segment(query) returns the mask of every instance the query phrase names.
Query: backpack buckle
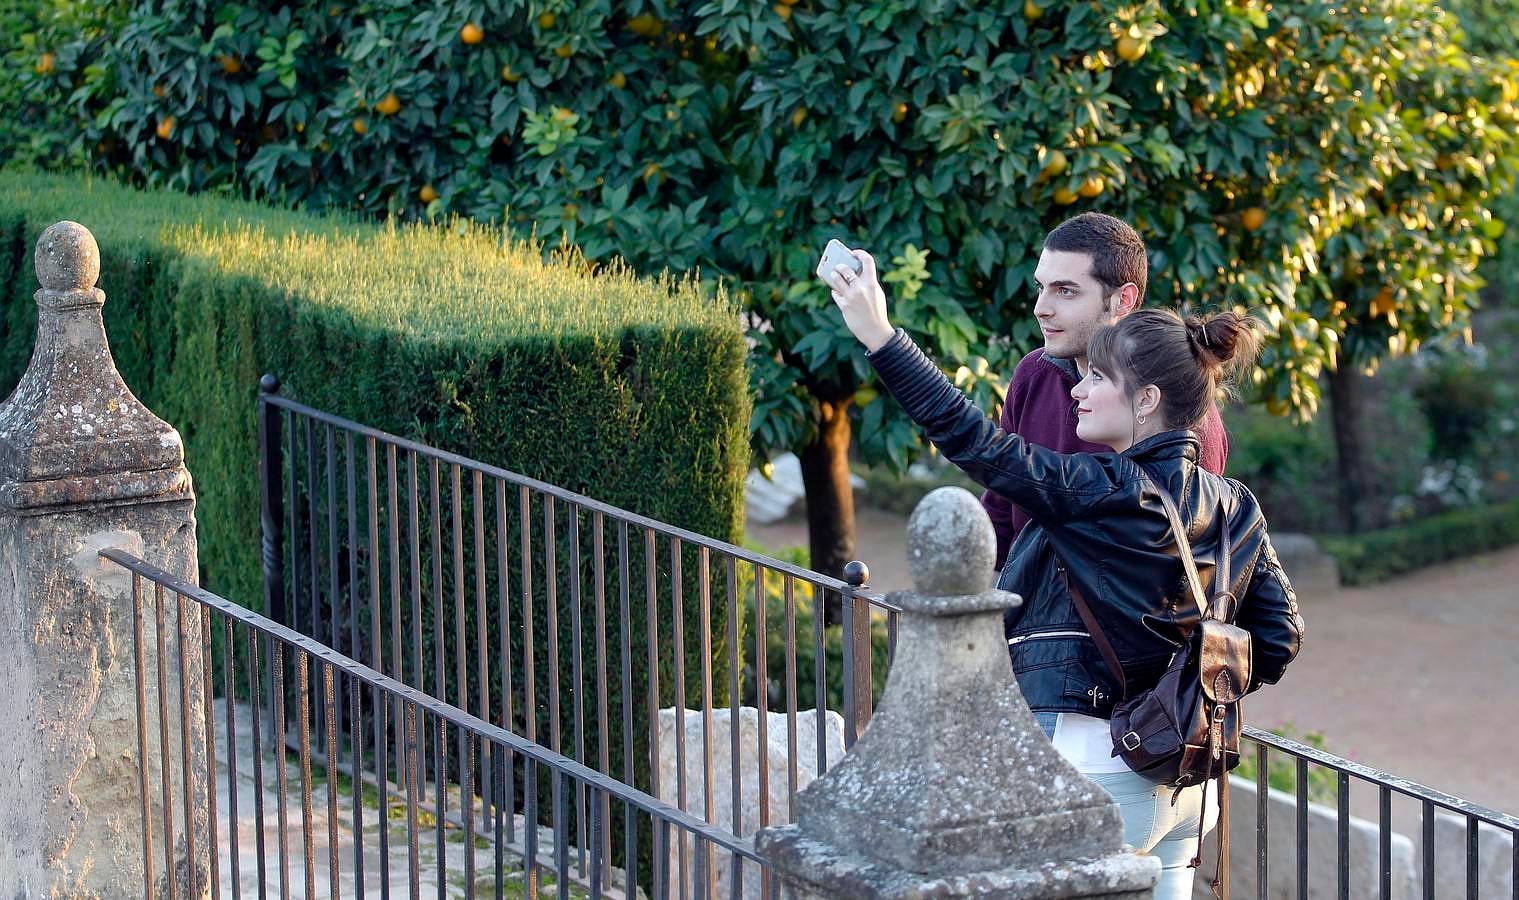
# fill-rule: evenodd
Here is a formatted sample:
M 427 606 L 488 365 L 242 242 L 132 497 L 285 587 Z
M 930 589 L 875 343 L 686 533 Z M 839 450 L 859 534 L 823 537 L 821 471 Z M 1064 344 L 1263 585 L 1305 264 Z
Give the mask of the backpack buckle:
M 1121 741 L 1123 748 L 1127 751 L 1133 751 L 1137 749 L 1141 746 L 1142 742 L 1136 732 L 1131 731 L 1122 736 Z M 1129 742 L 1132 738 L 1132 744 Z

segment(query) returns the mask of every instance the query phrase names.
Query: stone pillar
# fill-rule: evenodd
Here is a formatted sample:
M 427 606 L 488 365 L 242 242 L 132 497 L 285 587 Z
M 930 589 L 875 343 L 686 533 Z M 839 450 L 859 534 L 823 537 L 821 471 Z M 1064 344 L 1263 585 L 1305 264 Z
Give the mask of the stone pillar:
M 15 391 L 0 408 L 0 686 L 0 832 L 7 847 L 0 855 L 0 897 L 143 897 L 145 871 L 131 574 L 97 556 L 106 547 L 120 547 L 187 581 L 197 580 L 194 499 L 179 434 L 143 406 L 123 383 L 114 366 L 103 326 L 98 247 L 87 228 L 62 221 L 47 230 L 36 245 L 38 325 L 34 355 Z M 183 619 L 167 593 L 165 679 L 173 811 L 162 807 L 154 590 L 144 584 L 149 787 L 156 894 L 168 870 L 186 887 L 184 748 L 188 740 L 192 828 L 202 897 L 208 870 L 202 631 L 197 609 L 186 600 Z M 165 813 L 177 812 L 172 866 L 165 864 Z M 182 710 L 190 725 L 182 735 Z
M 899 643 L 881 704 L 868 730 L 840 763 L 798 795 L 796 823 L 759 832 L 756 847 L 780 876 L 784 897 L 795 898 L 993 897 L 998 898 L 1149 898 L 1159 874 L 1158 861 L 1122 850 L 1122 819 L 1110 798 L 1061 759 L 1037 725 L 1014 681 L 1002 629 L 1002 610 L 1022 601 L 1015 594 L 982 590 L 995 553 L 994 533 L 977 499 L 960 488 L 941 488 L 924 497 L 908 523 L 908 561 L 916 589 L 890 595 L 903 611 Z

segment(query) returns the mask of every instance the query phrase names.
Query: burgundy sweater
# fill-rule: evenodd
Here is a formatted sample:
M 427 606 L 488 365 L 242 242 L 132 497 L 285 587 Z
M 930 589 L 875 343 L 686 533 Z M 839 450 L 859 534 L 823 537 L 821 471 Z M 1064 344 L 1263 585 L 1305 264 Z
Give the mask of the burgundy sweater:
M 1081 440 L 1076 434 L 1075 403 L 1069 393 L 1080 378 L 1074 360 L 1049 356 L 1040 348 L 1023 357 L 1017 367 L 1003 407 L 999 428 L 1008 433 L 1016 433 L 1032 443 L 1061 452 L 1111 452 L 1111 448 Z M 1002 496 L 986 490 L 981 500 L 992 521 L 998 542 L 996 564 L 1000 568 L 1014 540 L 1030 520 L 1024 511 Z M 1217 406 L 1210 406 L 1207 416 L 1196 431 L 1200 442 L 1200 463 L 1209 473 L 1222 474 L 1228 456 L 1228 440 Z

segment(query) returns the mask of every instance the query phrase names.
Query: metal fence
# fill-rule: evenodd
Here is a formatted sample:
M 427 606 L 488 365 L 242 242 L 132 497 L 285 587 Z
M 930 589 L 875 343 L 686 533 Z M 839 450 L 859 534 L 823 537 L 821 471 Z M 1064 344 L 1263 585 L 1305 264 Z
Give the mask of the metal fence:
M 867 725 L 895 645 L 898 609 L 864 587 L 863 572 L 848 583 L 616 508 L 540 481 L 360 425 L 280 397 L 266 380 L 260 416 L 267 609 L 285 624 L 333 645 L 419 691 L 432 693 L 612 779 L 648 792 L 735 837 L 792 818 L 798 785 L 827 769 L 825 708 L 842 710 L 842 743 L 848 747 Z M 1419 836 L 1417 889 L 1425 898 L 1478 897 L 1485 869 L 1478 847 L 1483 830 L 1519 836 L 1519 819 L 1251 727 L 1257 785 L 1254 847 L 1245 829 L 1235 828 L 1234 854 L 1253 854 L 1256 897 L 1370 894 L 1353 882 L 1353 813 L 1373 822 L 1377 831 L 1376 889 L 1382 898 L 1399 896 L 1392 838 L 1401 830 Z M 489 747 L 474 755 L 423 734 L 417 751 L 446 781 L 469 782 L 487 819 L 502 802 L 509 816 L 530 802 L 520 775 L 490 759 Z M 629 820 L 615 827 L 616 861 L 650 873 L 652 840 Z M 1435 829 L 1441 811 L 1466 821 L 1463 871 L 1450 876 Z M 660 729 L 660 708 L 694 709 L 702 727 L 693 745 L 682 728 Z M 1291 826 L 1272 825 L 1273 784 L 1290 799 Z M 825 629 L 819 609 L 830 595 L 843 603 L 843 627 Z M 745 868 L 733 857 L 722 891 L 740 890 Z M 589 822 L 588 798 L 579 793 L 570 802 L 573 822 Z M 691 888 L 683 843 L 675 877 L 682 892 Z M 742 810 L 746 776 L 758 790 L 757 809 Z M 776 767 L 786 769 L 784 800 L 769 788 Z M 772 744 L 770 712 L 780 716 L 786 740 Z M 753 734 L 742 728 L 740 708 L 757 709 Z M 661 783 L 660 759 L 673 763 L 676 784 Z M 1350 802 L 1352 782 L 1359 798 L 1374 794 L 1375 809 Z M 376 726 L 372 744 L 400 743 Z M 810 749 L 798 737 L 809 730 L 818 737 Z M 1509 879 L 1519 900 L 1519 873 Z M 1312 816 L 1327 809 L 1328 825 Z
M 1246 726 L 1245 738 L 1254 745 L 1254 844 L 1236 841 L 1236 851 L 1254 852 L 1254 895 L 1263 900 L 1269 897 L 1355 897 L 1408 898 L 1415 891 L 1426 900 L 1451 898 L 1508 897 L 1519 900 L 1519 817 L 1509 815 L 1260 729 Z M 1375 857 L 1358 870 L 1374 872 L 1375 886 L 1357 882 L 1353 841 L 1357 819 L 1375 826 Z M 1415 871 L 1399 873 L 1393 847 L 1395 836 L 1417 835 Z M 1508 846 L 1486 854 L 1480 852 L 1484 833 L 1508 837 Z M 1375 808 L 1352 809 L 1352 795 L 1375 798 Z M 1273 857 L 1290 867 L 1286 877 L 1273 878 Z M 1274 809 L 1291 815 L 1290 831 L 1284 835 Z M 1450 816 L 1457 828 L 1436 834 L 1441 815 Z M 1498 894 L 1483 893 L 1482 886 L 1505 882 Z M 1506 880 L 1499 871 L 1506 861 L 1496 857 L 1506 851 L 1510 872 Z M 1333 834 L 1332 851 L 1326 837 Z
M 261 476 L 266 608 L 272 618 L 385 674 L 737 835 L 793 819 L 795 793 L 865 729 L 895 643 L 898 610 L 863 587 L 863 566 L 852 584 L 641 516 L 543 482 L 342 419 L 282 397 L 268 378 L 260 395 Z M 531 791 L 519 770 L 498 764 L 487 745 L 471 757 L 461 737 L 450 745 L 423 733 L 418 758 L 445 782 L 466 783 L 483 799 L 478 814 L 485 822 L 503 802 L 508 816 L 525 808 Z M 649 826 L 614 822 L 615 861 L 648 875 L 653 865 Z M 403 735 L 367 715 L 370 748 L 395 764 Z M 590 818 L 590 797 L 578 786 L 570 803 L 579 841 Z M 842 607 L 843 627 L 825 629 L 820 608 L 831 598 Z M 727 891 L 764 874 L 734 865 L 722 884 Z M 680 881 L 689 889 L 692 847 L 678 847 Z M 336 766 L 356 770 L 354 742 Z M 355 715 L 338 697 L 340 731 Z M 692 710 L 689 720 L 660 710 Z
M 101 555 L 131 570 L 145 897 L 328 897 L 378 895 L 435 896 L 633 896 L 630 875 L 611 864 L 609 809 L 636 820 L 657 842 L 646 892 L 662 898 L 675 892 L 676 876 L 665 863 L 672 841 L 691 847 L 693 881 L 679 896 L 714 896 L 716 852 L 760 866 L 752 844 L 564 756 L 400 683 L 311 639 L 186 582 L 117 549 Z M 498 772 L 515 765 L 527 783 L 525 808 L 514 818 L 499 801 L 477 829 L 477 814 L 462 814 L 455 823 L 428 813 L 422 799 L 429 775 L 419 752 L 424 734 L 440 745 L 456 734 L 466 760 L 493 759 Z M 338 710 L 351 712 L 348 734 L 367 735 L 367 714 L 382 733 L 394 722 L 401 736 L 396 759 L 387 758 L 388 746 L 345 741 Z M 327 750 L 349 752 L 357 778 L 342 779 L 318 747 L 318 736 Z M 474 766 L 465 764 L 454 800 L 467 810 L 476 791 Z M 588 820 L 575 823 L 569 798 L 585 795 Z M 540 818 L 536 787 L 541 781 L 550 804 Z M 200 753 L 203 738 L 206 772 L 191 774 Z M 444 781 L 432 781 L 433 797 L 449 795 Z

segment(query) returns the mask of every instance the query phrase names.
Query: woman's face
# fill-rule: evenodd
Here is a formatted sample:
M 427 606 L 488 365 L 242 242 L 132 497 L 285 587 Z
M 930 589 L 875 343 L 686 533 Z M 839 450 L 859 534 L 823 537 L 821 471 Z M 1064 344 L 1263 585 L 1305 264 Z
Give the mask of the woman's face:
M 1118 381 L 1095 365 L 1089 365 L 1085 378 L 1072 388 L 1071 394 L 1077 405 L 1077 436 L 1086 441 L 1105 445 L 1120 453 L 1132 444 L 1136 436 L 1137 426 L 1131 400 Z

